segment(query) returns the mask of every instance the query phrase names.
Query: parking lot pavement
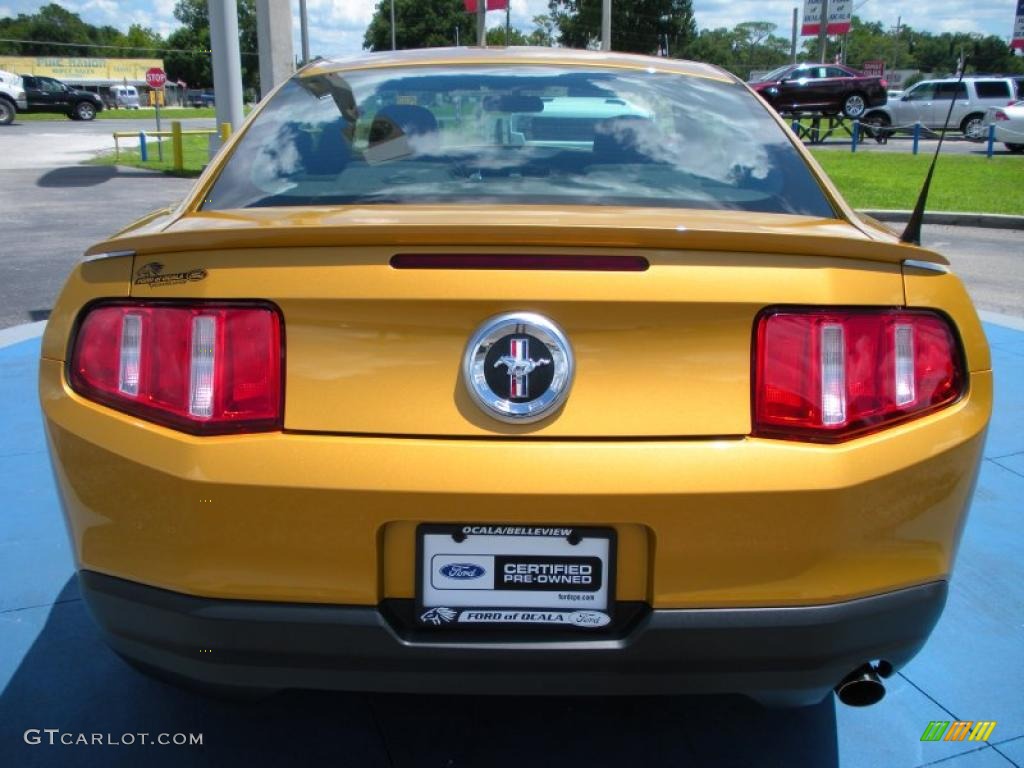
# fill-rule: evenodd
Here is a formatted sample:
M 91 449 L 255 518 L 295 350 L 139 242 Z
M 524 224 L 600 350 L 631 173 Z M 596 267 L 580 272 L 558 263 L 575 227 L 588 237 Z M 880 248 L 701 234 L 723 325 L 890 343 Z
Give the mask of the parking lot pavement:
M 831 698 L 817 706 L 791 711 L 767 711 L 742 699 L 723 697 L 633 698 L 497 698 L 343 694 L 289 692 L 260 703 L 240 704 L 207 699 L 154 682 L 128 667 L 101 643 L 78 595 L 71 559 L 46 456 L 35 387 L 39 341 L 0 330 L 0 612 L 0 765 L 290 765 L 304 762 L 359 766 L 669 765 L 858 767 L 939 765 L 952 768 L 992 768 L 1024 765 L 1024 653 L 1024 525 L 1020 513 L 1024 489 L 1024 330 L 987 323 L 996 381 L 995 410 L 973 508 L 965 531 L 945 613 L 923 653 L 888 682 L 888 696 L 877 706 L 860 710 L 835 705 Z M 67 746 L 24 743 L 25 730 L 48 728 L 75 735 L 99 733 L 124 742 L 123 734 L 202 734 L 202 746 Z M 920 741 L 926 726 L 933 720 L 996 720 L 989 744 Z
M 86 161 L 100 152 L 115 150 L 112 132 L 156 131 L 155 121 L 131 119 L 115 120 L 73 121 L 69 120 L 19 122 L 0 128 L 3 150 L 0 160 L 0 170 L 50 168 L 73 165 Z M 184 129 L 213 128 L 216 122 L 211 118 L 193 118 L 182 121 Z M 138 138 L 120 139 L 121 148 L 138 146 Z M 170 120 L 162 120 L 162 130 L 170 130 Z
M 0 328 L 45 318 L 71 268 L 81 260 L 85 248 L 152 210 L 168 205 L 183 197 L 194 181 L 176 178 L 151 171 L 121 167 L 77 165 L 38 169 L 7 169 L 6 144 L 0 162 L 4 182 L 0 189 Z

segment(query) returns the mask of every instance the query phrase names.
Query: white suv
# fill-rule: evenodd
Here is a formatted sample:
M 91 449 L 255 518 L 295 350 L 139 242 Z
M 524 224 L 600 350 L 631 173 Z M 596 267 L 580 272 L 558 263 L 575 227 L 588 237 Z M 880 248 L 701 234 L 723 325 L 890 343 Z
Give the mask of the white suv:
M 12 123 L 18 110 L 27 111 L 27 101 L 22 78 L 15 74 L 0 70 L 0 125 L 7 125 Z
M 967 139 L 982 140 L 985 136 L 984 120 L 986 111 L 989 107 L 1004 107 L 1016 100 L 1016 83 L 1012 77 L 965 77 L 960 83 L 954 78 L 921 81 L 905 91 L 896 100 L 890 99 L 884 107 L 875 108 L 865 115 L 864 122 L 880 126 L 908 127 L 920 120 L 923 127 L 934 130 L 940 130 L 945 123 L 950 104 L 950 99 L 956 97 L 949 125 L 952 129 L 962 131 Z

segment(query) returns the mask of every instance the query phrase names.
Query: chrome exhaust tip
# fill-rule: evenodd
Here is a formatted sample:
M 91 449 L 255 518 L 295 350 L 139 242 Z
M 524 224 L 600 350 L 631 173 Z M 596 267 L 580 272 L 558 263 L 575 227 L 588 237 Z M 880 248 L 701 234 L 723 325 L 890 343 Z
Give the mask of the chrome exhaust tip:
M 866 707 L 877 703 L 885 697 L 885 687 L 879 676 L 879 672 L 886 677 L 891 673 L 892 667 L 886 662 L 881 662 L 877 667 L 867 664 L 862 665 L 845 677 L 835 688 L 836 695 L 843 704 L 854 707 Z

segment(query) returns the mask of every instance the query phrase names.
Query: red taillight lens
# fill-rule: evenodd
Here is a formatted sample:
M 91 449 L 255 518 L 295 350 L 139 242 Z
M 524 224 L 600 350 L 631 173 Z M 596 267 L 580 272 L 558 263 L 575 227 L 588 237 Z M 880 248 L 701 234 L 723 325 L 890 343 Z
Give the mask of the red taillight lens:
M 89 310 L 79 324 L 69 364 L 69 378 L 72 388 L 83 396 L 139 417 L 196 434 L 265 431 L 281 428 L 282 409 L 282 333 L 279 313 L 269 306 L 224 304 L 160 304 L 127 302 L 98 305 Z
M 841 441 L 946 406 L 960 398 L 967 383 L 957 340 L 949 323 L 940 315 L 926 311 L 872 310 L 769 310 L 762 314 L 757 323 L 754 379 L 754 434 L 811 441 Z
M 994 121 L 1005 121 L 1010 120 L 1008 116 L 1005 112 L 1001 110 L 997 110 L 994 115 Z

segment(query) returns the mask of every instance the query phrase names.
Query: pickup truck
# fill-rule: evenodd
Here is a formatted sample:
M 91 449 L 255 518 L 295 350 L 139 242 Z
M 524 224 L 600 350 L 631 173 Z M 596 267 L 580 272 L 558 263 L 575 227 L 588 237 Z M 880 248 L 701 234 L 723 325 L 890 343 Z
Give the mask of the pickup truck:
M 27 111 L 34 113 L 62 113 L 74 120 L 92 120 L 103 108 L 103 101 L 98 95 L 71 87 L 60 81 L 50 77 L 22 75 L 28 104 Z
M 23 111 L 27 109 L 26 95 L 21 77 L 12 73 L 0 70 L 0 125 L 9 125 L 14 121 L 17 111 Z

